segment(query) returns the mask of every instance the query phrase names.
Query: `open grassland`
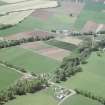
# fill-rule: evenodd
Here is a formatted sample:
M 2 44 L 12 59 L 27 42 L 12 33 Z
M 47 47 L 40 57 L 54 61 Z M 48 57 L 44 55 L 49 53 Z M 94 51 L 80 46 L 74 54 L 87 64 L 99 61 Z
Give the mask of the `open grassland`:
M 55 39 L 51 39 L 53 40 L 46 41 L 47 44 L 58 47 L 59 48 L 65 49 L 71 51 L 75 50 L 77 47 L 76 45 L 70 43 L 59 41 Z
M 0 50 L 0 59 L 6 61 L 7 61 L 12 64 L 19 66 L 20 66 L 31 72 L 33 71 L 33 72 L 37 73 L 41 73 L 48 72 L 46 73 L 52 72 L 59 66 L 59 62 L 58 62 L 47 57 L 42 56 L 36 53 L 22 48 L 16 47 L 11 47 L 13 48 L 8 48 Z
M 71 97 L 70 97 L 61 104 L 62 105 L 103 105 L 98 102 L 90 99 L 82 96 L 80 95 L 75 95 Z
M 4 89 L 11 85 L 18 79 L 19 79 L 20 76 L 21 78 L 21 74 L 20 74 L 13 70 L 4 66 L 3 67 L 0 63 L 0 90 Z
M 105 10 L 105 4 L 100 2 L 101 3 L 97 2 L 93 2 L 90 0 L 88 0 L 86 3 L 86 4 L 82 12 L 81 12 L 74 25 L 75 28 L 79 30 L 83 28 L 83 27 L 86 23 L 88 21 L 95 21 L 97 23 L 105 23 L 105 12 L 102 11 Z
M 52 96 L 51 97 L 48 93 L 44 92 L 47 90 L 43 90 L 43 91 L 38 92 L 34 94 L 28 94 L 25 96 L 21 96 L 17 97 L 17 99 L 9 102 L 5 105 L 57 105 L 57 103 Z
M 102 56 L 97 56 L 97 54 L 95 53 L 91 53 L 93 54 L 89 57 L 88 62 L 87 64 L 83 65 L 82 64 L 83 72 L 80 73 L 75 76 L 70 78 L 67 82 L 64 83 L 64 85 L 70 88 L 76 89 L 74 88 L 80 88 L 78 89 L 89 91 L 98 96 L 100 96 L 105 97 L 104 86 L 105 88 L 105 81 L 104 83 L 105 79 L 104 77 L 105 75 L 105 53 L 102 54 Z

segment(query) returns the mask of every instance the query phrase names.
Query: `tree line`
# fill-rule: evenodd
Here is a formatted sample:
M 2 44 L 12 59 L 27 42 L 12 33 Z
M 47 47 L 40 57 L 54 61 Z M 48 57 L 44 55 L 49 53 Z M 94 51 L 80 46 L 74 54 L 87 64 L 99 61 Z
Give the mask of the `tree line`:
M 27 70 L 23 68 L 16 65 L 10 64 L 9 62 L 5 61 L 0 61 L 0 63 L 10 68 L 12 68 L 22 72 L 25 73 L 27 72 Z
M 93 100 L 95 100 L 99 102 L 104 105 L 105 105 L 105 98 L 98 96 L 97 96 L 92 93 L 88 91 L 84 91 L 79 89 L 75 89 L 76 93 L 84 96 L 89 98 Z
M 86 61 L 89 55 L 91 54 L 92 50 L 92 43 L 90 39 L 85 41 L 79 46 L 79 48 L 74 51 L 71 55 L 64 58 L 62 63 L 61 64 L 59 68 L 57 68 L 57 69 L 54 74 L 55 74 L 54 78 L 55 82 L 56 82 L 60 83 L 58 82 L 63 81 L 67 80 L 67 78 L 72 76 L 79 72 L 82 72 L 82 69 L 80 65 L 81 63 L 84 64 L 88 62 Z
M 24 38 L 17 40 L 8 40 L 0 41 L 0 48 L 4 48 L 14 46 L 20 45 L 24 43 L 32 42 L 37 41 L 42 41 L 40 40 L 44 41 L 49 40 L 55 37 L 53 36 L 48 36 L 42 37 L 36 36 L 34 37 Z
M 38 91 L 47 87 L 48 85 L 47 80 L 43 78 L 42 79 L 39 75 L 39 77 L 30 79 L 31 80 L 25 80 L 27 79 L 21 80 L 19 80 L 15 83 L 17 84 L 13 84 L 15 85 L 9 87 L 9 88 L 5 90 L 1 90 L 0 93 L 0 105 L 2 105 L 9 101 L 10 100 L 16 99 L 16 96 L 19 95 L 19 96 L 22 95 L 26 95 L 28 93 L 34 93 Z

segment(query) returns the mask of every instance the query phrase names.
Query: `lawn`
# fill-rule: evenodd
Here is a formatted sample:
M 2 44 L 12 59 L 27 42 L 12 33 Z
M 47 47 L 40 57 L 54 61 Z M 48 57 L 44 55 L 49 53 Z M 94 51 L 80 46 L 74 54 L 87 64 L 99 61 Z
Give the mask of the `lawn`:
M 16 98 L 18 99 L 9 102 L 6 104 L 4 105 L 57 105 L 57 103 L 54 99 L 53 97 L 48 94 L 47 94 L 45 90 L 38 92 L 34 94 L 29 94 L 25 96 L 20 96 Z
M 12 47 L 10 48 L 2 49 L 0 52 L 0 59 L 3 60 L 7 61 L 12 64 L 20 66 L 24 68 L 29 71 L 32 71 L 37 73 L 52 72 L 59 66 L 59 62 L 51 59 L 47 57 L 43 56 L 28 50 L 22 48 L 16 47 Z
M 80 95 L 75 95 L 71 97 L 70 97 L 61 104 L 62 105 L 103 105 L 98 102 L 90 99 L 82 96 Z
M 89 56 L 88 63 L 84 65 L 82 65 L 83 71 L 84 72 L 79 73 L 72 77 L 67 81 L 62 84 L 66 86 L 69 88 L 73 88 L 73 89 L 77 88 L 83 90 L 91 91 L 94 94 L 98 96 L 100 96 L 105 97 L 105 53 L 102 54 L 102 57 L 97 56 L 97 55 L 94 51 L 90 57 Z
M 83 28 L 83 27 L 87 21 L 95 21 L 97 23 L 101 23 L 99 24 L 103 23 L 104 25 L 105 21 L 105 13 L 101 11 L 105 10 L 105 4 L 103 3 L 99 3 L 87 2 L 82 12 L 81 12 L 74 25 L 75 28 L 79 30 Z
M 53 39 L 45 42 L 47 43 L 47 44 L 58 47 L 59 48 L 60 48 L 71 51 L 75 50 L 77 47 L 76 45 L 69 43 L 61 41 L 55 40 L 57 39 Z
M 21 75 L 13 70 L 9 68 L 5 67 L 1 65 L 0 66 L 0 90 L 1 90 L 8 87 L 9 86 L 13 84 L 11 83 L 13 83 L 18 79 L 22 76 Z

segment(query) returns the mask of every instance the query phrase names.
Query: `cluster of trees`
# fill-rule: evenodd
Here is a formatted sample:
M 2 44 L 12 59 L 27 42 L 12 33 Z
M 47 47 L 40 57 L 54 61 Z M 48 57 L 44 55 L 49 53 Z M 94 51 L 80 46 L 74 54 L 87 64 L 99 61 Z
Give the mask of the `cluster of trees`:
M 105 98 L 98 96 L 97 96 L 92 93 L 88 91 L 78 90 L 80 89 L 75 89 L 76 93 L 84 96 L 92 99 L 93 100 L 95 100 L 103 104 L 104 105 L 105 105 Z
M 84 41 L 80 47 L 74 51 L 74 53 L 69 56 L 64 58 L 63 61 L 60 66 L 55 72 L 55 77 L 54 78 L 55 82 L 65 81 L 68 77 L 70 77 L 74 75 L 78 72 L 81 72 L 82 70 L 82 68 L 80 66 L 81 62 L 83 64 L 87 63 L 86 59 L 87 59 L 90 54 L 91 54 L 92 48 L 91 40 L 87 40 L 89 41 Z
M 34 93 L 48 86 L 47 80 L 40 77 L 36 78 L 37 79 L 33 78 L 29 80 L 21 80 L 17 81 L 17 83 L 12 86 L 11 86 L 6 90 L 0 91 L 0 105 L 2 105 L 9 101 L 10 100 L 12 100 L 16 98 L 16 95 L 26 95 L 28 93 Z
M 37 36 L 35 37 L 30 37 L 26 39 L 27 38 L 23 38 L 18 40 L 12 40 L 6 41 L 8 40 L 2 41 L 0 41 L 0 48 L 4 48 L 14 46 L 19 45 L 23 43 L 34 42 L 35 41 L 39 41 L 44 40 L 42 41 L 48 40 L 52 38 L 54 38 L 54 36 L 50 36 L 42 37 Z
M 3 64 L 8 67 L 13 68 L 22 72 L 25 73 L 28 71 L 23 68 L 9 63 L 5 61 L 0 61 L 1 64 Z
M 103 30 L 98 32 L 96 33 L 98 34 L 105 34 L 105 30 Z

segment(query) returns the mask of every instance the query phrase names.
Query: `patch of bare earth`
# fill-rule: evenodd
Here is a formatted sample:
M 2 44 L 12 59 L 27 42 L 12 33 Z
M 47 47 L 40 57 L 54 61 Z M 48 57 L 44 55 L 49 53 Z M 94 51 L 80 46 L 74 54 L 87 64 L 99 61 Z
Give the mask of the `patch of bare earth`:
M 19 47 L 22 47 L 23 48 L 31 51 L 37 53 L 41 55 L 46 56 L 53 59 L 60 61 L 62 61 L 62 60 L 64 57 L 69 55 L 70 53 L 71 52 L 60 48 L 59 48 L 51 46 L 48 45 L 43 42 L 39 41 L 41 42 L 33 42 L 24 44 Z
M 97 23 L 92 21 L 88 21 L 84 26 L 82 30 L 82 32 L 95 32 L 97 30 L 98 26 L 98 24 Z
M 84 26 L 82 30 L 82 32 L 96 32 L 100 31 L 105 30 L 105 24 L 99 24 L 93 21 L 88 21 Z

